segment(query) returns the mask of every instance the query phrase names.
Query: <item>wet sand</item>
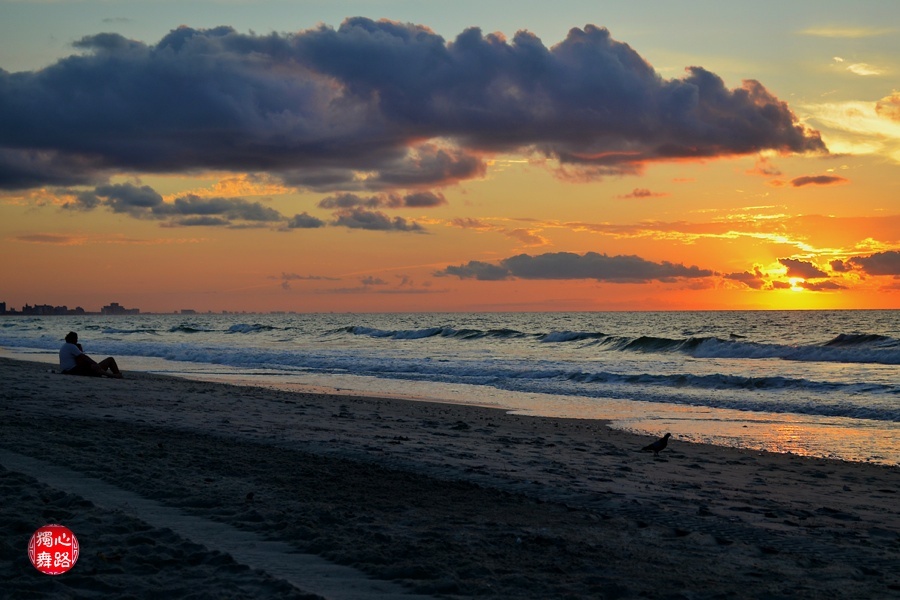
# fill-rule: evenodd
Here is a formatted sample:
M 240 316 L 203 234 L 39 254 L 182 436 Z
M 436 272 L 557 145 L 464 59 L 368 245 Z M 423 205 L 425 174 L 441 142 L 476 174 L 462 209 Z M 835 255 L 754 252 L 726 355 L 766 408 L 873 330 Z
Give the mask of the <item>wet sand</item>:
M 97 480 L 184 515 L 288 545 L 294 552 L 315 555 L 419 595 L 453 598 L 900 598 L 900 469 L 692 444 L 673 439 L 659 457 L 638 450 L 652 440 L 610 429 L 598 421 L 517 416 L 492 409 L 402 400 L 285 392 L 127 372 L 124 380 L 69 377 L 50 372 L 47 364 L 0 359 L 0 447 L 8 456 L 32 457 L 82 476 L 88 488 Z M 178 528 L 150 524 L 140 509 L 104 502 L 104 494 L 76 493 L 62 483 L 48 484 L 11 458 L 0 462 L 0 577 L 12 597 L 49 593 L 67 597 L 138 597 L 162 593 L 199 598 L 304 598 L 315 592 L 274 566 L 251 564 L 201 535 L 196 520 Z M 45 577 L 30 565 L 25 551 L 31 532 L 49 521 L 68 525 L 81 541 L 81 557 L 69 574 Z M 330 597 L 366 597 L 337 591 Z

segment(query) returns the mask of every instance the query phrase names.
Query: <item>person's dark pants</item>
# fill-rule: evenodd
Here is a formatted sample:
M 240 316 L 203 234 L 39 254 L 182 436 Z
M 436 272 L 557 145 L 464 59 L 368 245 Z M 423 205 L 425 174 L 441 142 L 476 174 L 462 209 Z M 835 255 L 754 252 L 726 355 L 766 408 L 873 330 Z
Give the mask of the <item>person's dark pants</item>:
M 61 373 L 69 375 L 90 376 L 102 376 L 101 372 L 90 367 L 85 365 L 78 365 Z

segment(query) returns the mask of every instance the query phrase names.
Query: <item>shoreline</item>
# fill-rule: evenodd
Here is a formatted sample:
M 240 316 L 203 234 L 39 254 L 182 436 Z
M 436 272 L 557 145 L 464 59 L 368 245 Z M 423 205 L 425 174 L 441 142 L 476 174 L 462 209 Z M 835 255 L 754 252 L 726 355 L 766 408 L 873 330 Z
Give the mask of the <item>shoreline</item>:
M 606 424 L 612 428 L 641 436 L 658 437 L 668 431 L 682 441 L 741 449 L 900 467 L 900 423 L 895 422 L 788 412 L 772 412 L 709 407 L 682 402 L 675 396 L 668 402 L 598 397 L 560 396 L 535 392 L 515 391 L 461 383 L 418 382 L 353 375 L 327 375 L 305 374 L 299 377 L 278 371 L 232 369 L 214 364 L 177 362 L 165 359 L 123 355 L 118 358 L 140 372 L 186 379 L 289 392 L 404 400 L 499 409 L 526 416 L 579 419 Z M 20 353 L 0 348 L 0 358 L 45 363 L 54 369 L 58 362 L 56 352 L 37 354 Z
M 895 508 L 900 488 L 900 468 L 687 443 L 675 438 L 659 457 L 637 451 L 651 439 L 607 427 L 604 422 L 514 415 L 500 409 L 393 399 L 278 391 L 126 371 L 124 380 L 80 378 L 48 373 L 48 364 L 0 358 L 0 376 L 6 382 L 0 395 L 0 448 L 52 462 L 204 518 L 226 522 L 403 585 L 417 593 L 451 597 L 674 597 L 757 596 L 867 598 L 900 595 L 900 517 Z M 15 550 L 8 525 L 0 538 L 8 547 L 1 566 L 22 593 L 49 585 L 94 585 L 126 579 L 139 569 L 125 542 L 106 541 L 103 549 L 86 542 L 77 570 L 91 575 L 44 580 Z M 51 509 L 35 506 L 33 493 L 16 487 L 4 487 L 4 503 L 29 534 Z M 122 556 L 112 573 L 103 558 L 112 552 Z M 76 505 L 62 508 L 69 521 L 82 518 Z M 210 580 L 229 586 L 229 574 L 217 571 Z M 5 479 L 21 477 L 0 469 Z

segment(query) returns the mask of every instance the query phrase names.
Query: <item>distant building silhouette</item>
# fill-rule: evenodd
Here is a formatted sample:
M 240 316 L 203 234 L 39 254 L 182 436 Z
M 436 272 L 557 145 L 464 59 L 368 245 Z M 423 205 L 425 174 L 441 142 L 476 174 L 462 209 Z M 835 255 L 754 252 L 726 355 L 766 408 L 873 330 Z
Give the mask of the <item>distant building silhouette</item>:
M 115 302 L 103 307 L 100 313 L 94 312 L 89 312 L 79 306 L 71 309 L 66 306 L 54 306 L 46 304 L 39 304 L 33 305 L 25 304 L 20 311 L 8 307 L 7 302 L 0 302 L 0 315 L 19 316 L 25 315 L 32 316 L 78 315 L 98 314 L 107 315 L 135 315 L 140 314 L 140 309 L 136 308 L 126 308 Z
M 141 313 L 139 308 L 132 308 L 128 309 L 123 307 L 116 302 L 113 302 L 108 305 L 101 308 L 101 315 L 133 315 Z
M 66 306 L 54 306 L 46 304 L 41 304 L 33 305 L 25 304 L 19 312 L 14 309 L 9 309 L 6 302 L 0 302 L 0 314 L 5 315 L 51 316 L 56 315 L 82 315 L 87 314 L 83 308 L 77 307 L 71 310 Z

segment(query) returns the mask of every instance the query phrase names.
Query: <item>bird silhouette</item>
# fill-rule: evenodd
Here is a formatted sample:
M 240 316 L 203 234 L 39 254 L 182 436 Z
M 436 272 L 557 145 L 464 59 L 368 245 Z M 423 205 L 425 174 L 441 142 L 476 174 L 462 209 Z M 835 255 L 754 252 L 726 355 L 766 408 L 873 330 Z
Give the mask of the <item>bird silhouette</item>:
M 663 437 L 656 441 L 642 448 L 641 451 L 652 451 L 654 454 L 654 456 L 658 456 L 660 451 L 666 448 L 668 441 L 669 437 L 671 437 L 671 433 L 666 433 Z

